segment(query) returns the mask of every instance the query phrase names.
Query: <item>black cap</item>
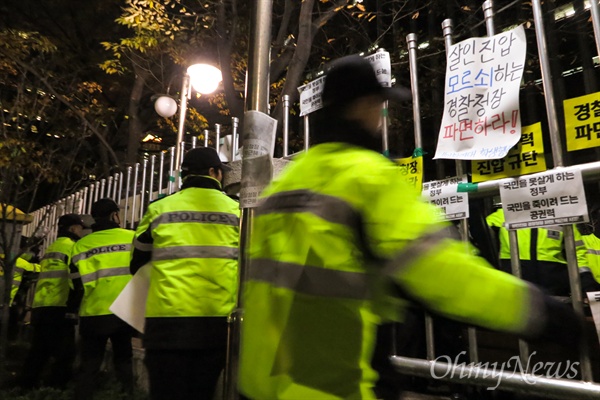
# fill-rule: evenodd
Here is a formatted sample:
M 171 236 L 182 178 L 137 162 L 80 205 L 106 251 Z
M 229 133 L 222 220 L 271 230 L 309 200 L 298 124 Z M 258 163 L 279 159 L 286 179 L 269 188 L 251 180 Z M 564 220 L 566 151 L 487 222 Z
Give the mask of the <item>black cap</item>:
M 215 149 L 208 147 L 201 147 L 190 150 L 185 154 L 181 167 L 182 176 L 184 176 L 206 170 L 212 167 L 221 169 L 224 171 L 229 171 L 232 169 L 225 164 L 223 164 Z
M 87 227 L 82 218 L 77 214 L 66 214 L 62 216 L 61 216 L 58 221 L 58 228 L 61 229 L 67 229 L 72 226 L 75 225 L 79 225 L 85 228 Z
M 401 101 L 408 101 L 412 99 L 411 91 L 403 87 L 384 87 L 378 80 L 375 72 L 370 62 L 362 57 L 357 55 L 351 55 L 336 60 L 330 63 L 326 68 L 326 73 L 322 95 L 323 108 L 346 105 L 359 98 L 371 95 L 380 95 L 384 100 Z
M 91 214 L 94 219 L 103 218 L 108 218 L 114 212 L 119 212 L 119 207 L 115 201 L 109 198 L 104 198 L 99 200 L 92 204 Z

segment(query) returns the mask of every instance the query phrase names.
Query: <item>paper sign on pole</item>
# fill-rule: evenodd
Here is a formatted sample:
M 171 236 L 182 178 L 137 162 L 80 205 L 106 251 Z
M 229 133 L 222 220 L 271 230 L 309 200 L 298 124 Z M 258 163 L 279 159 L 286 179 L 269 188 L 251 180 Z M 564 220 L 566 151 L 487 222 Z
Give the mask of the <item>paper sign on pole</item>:
M 417 189 L 422 190 L 423 164 L 423 156 L 412 157 L 414 156 L 408 156 L 410 157 L 400 158 L 395 160 L 401 169 L 401 174 L 406 177 L 407 182 Z
M 468 218 L 469 216 L 468 194 L 464 192 L 458 192 L 458 184 L 468 182 L 466 176 L 454 177 L 436 181 L 432 181 L 423 183 L 423 187 L 422 196 L 424 200 L 438 206 L 440 213 L 440 219 L 447 220 L 454 220 Z
M 242 170 L 243 172 L 240 187 L 240 208 L 249 208 L 256 207 L 258 203 L 258 199 L 261 193 L 270 182 L 272 178 L 273 169 L 272 162 L 277 124 L 277 120 L 264 113 L 254 110 L 250 110 L 245 112 L 244 123 L 244 127 L 242 137 L 243 147 Z
M 589 302 L 591 313 L 596 329 L 597 335 L 598 340 L 600 337 L 600 292 L 586 292 Z
M 572 224 L 588 221 L 587 205 L 581 172 L 579 169 L 569 168 L 535 174 L 523 177 L 505 179 L 500 184 L 500 194 L 506 222 L 504 226 L 508 229 L 513 229 Z
M 322 76 L 298 88 L 300 95 L 300 117 L 309 114 L 322 108 L 321 95 L 323 89 L 323 85 L 325 80 L 325 76 Z M 364 58 L 369 61 L 373 67 L 377 78 L 380 84 L 385 87 L 391 87 L 391 62 L 389 53 L 382 50 Z
M 519 103 L 519 89 L 525 63 L 526 49 L 526 39 L 523 25 L 491 37 L 467 39 L 451 46 L 447 55 L 444 112 L 434 159 L 446 159 L 477 160 L 502 158 L 520 140 L 521 126 Z
M 596 92 L 591 94 L 571 99 L 564 100 L 564 109 L 566 132 L 567 151 L 572 151 L 596 147 L 600 146 L 600 92 Z

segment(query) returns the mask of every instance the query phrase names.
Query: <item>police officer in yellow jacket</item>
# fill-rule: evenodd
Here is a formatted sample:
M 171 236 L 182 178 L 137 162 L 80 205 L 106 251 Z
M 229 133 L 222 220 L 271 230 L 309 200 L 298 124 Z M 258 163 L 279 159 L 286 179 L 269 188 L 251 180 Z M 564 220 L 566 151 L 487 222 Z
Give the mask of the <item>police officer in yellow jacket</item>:
M 182 165 L 183 186 L 180 191 L 150 204 L 136 231 L 130 271 L 135 274 L 146 263 L 150 264 L 150 287 L 147 300 L 144 336 L 145 360 L 150 382 L 150 396 L 152 400 L 212 399 L 219 375 L 225 365 L 227 345 L 227 318 L 236 304 L 239 231 L 239 204 L 222 192 L 221 184 L 224 170 L 230 169 L 221 162 L 216 151 L 211 148 L 195 148 L 186 153 Z
M 133 391 L 132 354 L 132 328 L 108 309 L 132 277 L 129 271 L 129 254 L 131 250 L 134 232 L 120 228 L 119 206 L 111 199 L 105 198 L 93 203 L 91 213 L 95 222 L 92 226 L 92 233 L 79 240 L 73 247 L 70 262 L 71 277 L 76 295 L 69 300 L 69 306 L 79 305 L 81 348 L 81 364 L 75 390 L 76 399 L 91 399 L 95 389 L 96 379 L 104 358 L 106 344 L 110 339 L 116 376 L 125 391 Z
M 563 233 L 560 225 L 555 227 L 518 229 L 517 234 L 522 277 L 523 279 L 538 285 L 549 295 L 560 296 L 570 296 L 570 289 Z M 511 272 L 509 231 L 504 227 L 505 218 L 503 209 L 500 208 L 486 217 L 487 224 L 497 233 L 499 244 L 500 269 L 506 272 Z M 579 230 L 574 229 L 574 235 L 580 279 L 583 291 L 591 290 L 595 283 L 593 276 L 588 265 L 587 250 Z
M 378 377 L 370 365 L 377 327 L 392 310 L 397 316 L 402 308 L 391 308 L 399 293 L 437 313 L 457 320 L 533 338 L 552 332 L 553 339 L 568 342 L 579 336 L 578 321 L 572 310 L 543 295 L 541 291 L 521 280 L 493 268 L 483 260 L 465 251 L 463 243 L 446 235 L 447 224 L 439 223 L 432 206 L 419 200 L 419 193 L 405 182 L 397 165 L 374 150 L 381 148 L 380 123 L 382 102 L 398 93 L 380 85 L 370 64 L 359 56 L 349 56 L 334 62 L 326 73 L 320 119 L 311 131 L 317 144 L 296 160 L 264 191 L 261 204 L 256 210 L 250 241 L 248 279 L 244 286 L 239 389 L 242 395 L 251 399 L 374 399 L 373 387 Z M 561 324 L 571 321 L 573 326 L 553 333 L 559 313 Z
M 47 248 L 40 264 L 41 268 L 37 283 L 32 309 L 31 320 L 33 327 L 33 335 L 30 349 L 24 365 L 20 381 L 22 387 L 34 387 L 38 386 L 43 371 L 50 359 L 54 359 L 47 380 L 43 385 L 64 389 L 72 374 L 72 368 L 75 357 L 75 327 L 72 319 L 66 319 L 67 307 L 67 301 L 71 290 L 68 261 L 74 244 L 82 235 L 85 225 L 81 217 L 76 214 L 67 214 L 59 217 L 57 239 Z

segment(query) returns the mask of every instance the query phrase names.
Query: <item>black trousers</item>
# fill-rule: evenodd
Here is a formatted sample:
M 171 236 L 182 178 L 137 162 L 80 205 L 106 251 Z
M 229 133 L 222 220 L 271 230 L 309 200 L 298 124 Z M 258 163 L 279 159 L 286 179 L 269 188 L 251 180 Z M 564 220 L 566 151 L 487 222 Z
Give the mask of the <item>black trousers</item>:
M 80 353 L 81 357 L 81 364 L 77 379 L 75 391 L 75 399 L 80 400 L 91 400 L 96 389 L 96 385 L 101 366 L 105 356 L 107 341 L 111 342 L 114 367 L 117 380 L 120 382 L 123 391 L 129 392 L 133 391 L 132 346 L 132 329 L 121 320 L 122 324 L 114 324 L 111 329 L 106 329 L 95 333 L 87 329 L 81 331 Z
M 20 386 L 27 388 L 38 387 L 40 384 L 40 379 L 47 365 L 50 365 L 48 377 L 48 380 L 43 382 L 42 386 L 48 386 L 60 389 L 64 389 L 72 376 L 72 370 L 76 352 L 75 345 L 75 332 L 74 325 L 66 321 L 44 324 L 34 324 L 31 346 L 23 367 L 20 379 Z
M 149 375 L 150 387 L 150 400 L 212 400 L 216 389 L 218 378 L 225 366 L 226 360 L 226 346 L 206 349 L 145 349 L 145 363 Z
M 570 289 L 567 265 L 557 262 L 520 260 L 522 279 L 533 283 L 537 285 L 547 294 L 553 296 L 570 296 Z M 503 272 L 511 273 L 511 263 L 510 259 L 502 259 L 500 268 Z

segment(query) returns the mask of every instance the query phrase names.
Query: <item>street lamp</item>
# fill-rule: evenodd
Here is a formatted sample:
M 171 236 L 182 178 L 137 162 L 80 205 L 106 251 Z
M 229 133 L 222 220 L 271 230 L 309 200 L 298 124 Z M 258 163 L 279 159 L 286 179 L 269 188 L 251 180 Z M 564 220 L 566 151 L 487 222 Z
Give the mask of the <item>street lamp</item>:
M 180 102 L 180 112 L 177 137 L 175 148 L 175 155 L 173 172 L 175 176 L 170 177 L 171 182 L 175 182 L 175 177 L 179 176 L 179 172 L 182 156 L 182 146 L 187 108 L 187 103 L 191 96 L 192 88 L 202 94 L 209 94 L 215 91 L 222 80 L 222 75 L 220 70 L 213 66 L 206 64 L 193 64 L 187 68 L 186 73 L 183 78 Z M 158 97 L 155 103 L 155 109 L 159 115 L 167 118 L 173 116 L 177 110 L 177 106 L 175 101 L 171 96 L 163 95 Z

